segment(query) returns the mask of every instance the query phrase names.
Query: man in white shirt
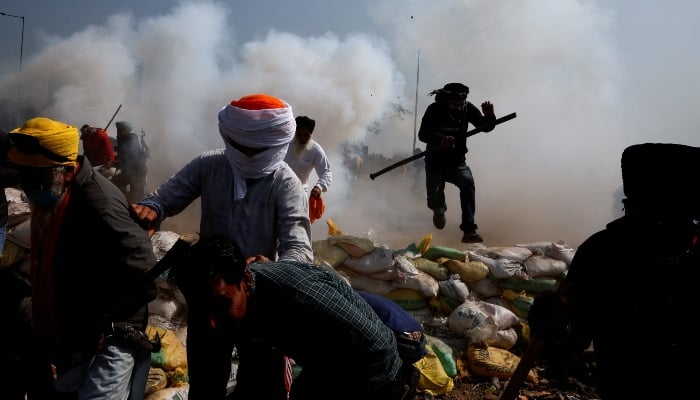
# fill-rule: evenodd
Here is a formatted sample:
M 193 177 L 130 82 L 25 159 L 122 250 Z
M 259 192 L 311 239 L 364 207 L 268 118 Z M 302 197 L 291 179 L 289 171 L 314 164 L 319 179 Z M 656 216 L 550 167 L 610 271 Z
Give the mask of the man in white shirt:
M 312 134 L 315 127 L 315 121 L 307 116 L 297 116 L 295 119 L 297 127 L 296 126 L 295 138 L 289 145 L 285 160 L 300 179 L 307 194 L 309 194 L 308 183 L 308 179 L 312 169 L 316 172 L 318 179 L 316 183 L 310 191 L 310 197 L 321 197 L 321 193 L 327 191 L 330 186 L 332 179 L 331 165 L 323 149 L 318 143 L 311 139 Z

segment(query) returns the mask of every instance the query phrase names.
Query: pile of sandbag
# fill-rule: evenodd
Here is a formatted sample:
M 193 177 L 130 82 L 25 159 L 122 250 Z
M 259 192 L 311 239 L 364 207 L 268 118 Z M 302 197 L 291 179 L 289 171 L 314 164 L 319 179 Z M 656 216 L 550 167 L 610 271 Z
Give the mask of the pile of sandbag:
M 464 250 L 434 245 L 430 234 L 400 250 L 391 250 L 365 237 L 344 234 L 329 220 L 329 236 L 325 239 L 313 241 L 314 261 L 317 265 L 334 270 L 348 281 L 353 288 L 382 295 L 393 300 L 423 325 L 428 339 L 429 355 L 416 366 L 424 377 L 419 383 L 419 390 L 438 396 L 452 389 L 451 378 L 467 376 L 471 373 L 481 376 L 509 379 L 515 371 L 521 354 L 529 342 L 528 311 L 536 296 L 544 291 L 555 290 L 567 271 L 575 250 L 562 241 L 517 244 L 509 247 L 488 247 L 482 244 L 471 244 Z M 536 383 L 537 376 L 531 371 L 527 378 Z M 436 371 L 436 360 L 443 369 Z

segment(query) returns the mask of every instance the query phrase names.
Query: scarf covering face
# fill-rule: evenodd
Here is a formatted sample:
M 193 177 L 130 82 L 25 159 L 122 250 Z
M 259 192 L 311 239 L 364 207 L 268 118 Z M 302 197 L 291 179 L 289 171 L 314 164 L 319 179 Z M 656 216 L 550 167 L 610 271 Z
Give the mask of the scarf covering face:
M 35 137 L 38 141 L 38 145 L 51 152 L 57 155 L 66 157 L 68 161 L 57 161 L 48 158 L 38 152 L 34 153 L 25 153 L 19 150 L 16 145 L 10 144 L 7 152 L 10 162 L 18 166 L 33 167 L 49 167 L 61 165 L 73 165 L 78 156 L 80 135 L 78 127 L 62 122 L 43 117 L 36 117 L 26 121 L 22 126 L 11 131 L 11 133 L 16 133 Z
M 220 134 L 224 140 L 225 148 L 225 154 L 234 171 L 234 200 L 239 200 L 244 198 L 247 192 L 245 180 L 249 178 L 259 178 L 269 175 L 283 165 L 289 143 L 293 140 L 296 129 L 296 123 L 294 119 L 291 105 L 284 101 L 275 97 L 263 94 L 252 94 L 233 101 L 221 109 L 218 114 Z M 230 140 L 250 148 L 266 148 L 266 150 L 250 158 L 232 146 Z

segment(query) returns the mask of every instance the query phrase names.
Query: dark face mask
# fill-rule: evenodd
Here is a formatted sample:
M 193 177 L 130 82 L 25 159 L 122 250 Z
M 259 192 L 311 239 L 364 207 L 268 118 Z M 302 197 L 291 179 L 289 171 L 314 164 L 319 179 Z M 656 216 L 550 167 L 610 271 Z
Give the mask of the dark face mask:
M 25 168 L 19 169 L 20 181 L 20 186 L 31 203 L 41 208 L 50 208 L 56 205 L 66 191 L 64 180 L 65 167 L 55 167 L 46 169 L 40 168 Z
M 63 193 L 57 195 L 53 190 L 45 190 L 43 191 L 31 191 L 29 192 L 25 191 L 25 194 L 30 202 L 36 206 L 43 208 L 50 208 L 56 205 L 60 199 Z

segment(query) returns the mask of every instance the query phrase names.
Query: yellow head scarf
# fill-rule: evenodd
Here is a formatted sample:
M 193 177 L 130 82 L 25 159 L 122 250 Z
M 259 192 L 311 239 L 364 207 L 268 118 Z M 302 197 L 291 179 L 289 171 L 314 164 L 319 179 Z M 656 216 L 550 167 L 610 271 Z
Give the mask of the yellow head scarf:
M 62 165 L 71 165 L 77 159 L 79 148 L 79 129 L 75 126 L 62 122 L 43 117 L 36 117 L 28 120 L 21 126 L 11 131 L 8 137 L 8 155 L 10 162 L 18 166 L 35 167 L 48 167 Z M 30 136 L 36 139 L 17 137 L 13 139 L 13 133 Z M 51 153 L 66 160 L 60 160 L 53 159 L 46 155 Z M 32 140 L 36 140 L 36 146 L 27 146 Z

